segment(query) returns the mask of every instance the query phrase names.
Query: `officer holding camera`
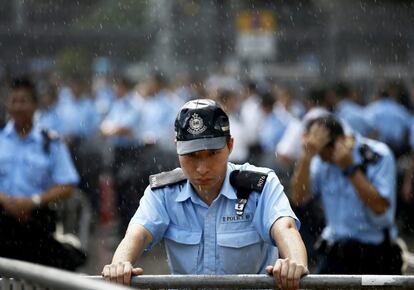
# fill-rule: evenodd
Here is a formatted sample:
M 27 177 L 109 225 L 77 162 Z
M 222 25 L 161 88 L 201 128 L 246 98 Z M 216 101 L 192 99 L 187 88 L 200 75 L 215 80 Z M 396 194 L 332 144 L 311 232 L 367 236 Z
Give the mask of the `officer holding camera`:
M 292 181 L 292 199 L 298 205 L 302 205 L 311 198 L 313 194 L 321 194 L 325 213 L 326 223 L 322 236 L 321 248 L 326 256 L 326 260 L 321 266 L 320 272 L 327 274 L 401 274 L 401 256 L 399 248 L 395 243 L 397 232 L 394 218 L 396 205 L 396 166 L 393 154 L 384 143 L 364 138 L 358 135 L 352 136 L 345 136 L 342 124 L 332 116 L 328 115 L 311 120 L 303 137 L 303 146 L 304 152 L 295 169 Z

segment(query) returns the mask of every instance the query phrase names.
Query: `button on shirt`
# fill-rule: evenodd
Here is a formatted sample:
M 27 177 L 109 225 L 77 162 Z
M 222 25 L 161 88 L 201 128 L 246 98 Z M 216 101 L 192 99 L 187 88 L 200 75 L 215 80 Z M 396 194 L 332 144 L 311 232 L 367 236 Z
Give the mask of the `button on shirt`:
M 50 146 L 50 152 L 45 152 L 43 147 L 44 141 L 41 131 L 38 127 L 33 128 L 26 138 L 22 139 L 15 130 L 13 122 L 9 122 L 0 134 L 0 191 L 11 196 L 20 197 L 28 197 L 34 194 L 40 194 L 44 192 L 52 186 L 62 184 L 77 184 L 79 180 L 78 175 L 74 167 L 66 146 L 58 140 L 51 141 Z
M 290 206 L 282 186 L 274 173 L 268 169 L 255 167 L 249 164 L 239 165 L 228 163 L 226 176 L 219 195 L 209 206 L 200 199 L 188 181 L 154 190 L 147 188 L 143 197 L 140 202 L 140 206 L 131 221 L 132 224 L 141 224 L 151 233 L 153 240 L 149 248 L 159 241 L 164 238 L 170 269 L 173 274 L 221 274 L 264 273 L 266 265 L 273 265 L 277 257 L 277 250 L 271 237 L 270 230 L 273 224 L 278 218 L 286 216 L 295 218 L 298 228 L 300 224 Z M 252 192 L 246 205 L 243 215 L 237 216 L 235 209 L 237 199 L 236 192 L 229 182 L 229 174 L 235 169 L 248 170 L 269 173 L 262 193 Z
M 375 164 L 370 163 L 367 167 L 366 174 L 367 179 L 376 189 L 380 195 L 388 201 L 389 205 L 388 209 L 381 215 L 376 214 L 364 204 L 352 184 L 349 178 L 345 177 L 342 171 L 338 166 L 322 161 L 318 156 L 313 159 L 311 165 L 311 184 L 313 193 L 320 193 L 322 198 L 327 225 L 322 234 L 325 239 L 331 241 L 337 241 L 345 239 L 355 239 L 361 242 L 376 244 L 383 242 L 383 230 L 387 228 L 390 229 L 391 238 L 395 239 L 397 235 L 396 227 L 394 223 L 394 219 L 396 206 L 396 169 L 395 160 L 389 148 L 383 143 L 360 137 L 356 137 L 356 141 L 353 153 L 354 164 L 362 164 L 362 157 L 359 150 L 361 146 L 362 142 L 366 144 L 375 152 L 383 157 Z

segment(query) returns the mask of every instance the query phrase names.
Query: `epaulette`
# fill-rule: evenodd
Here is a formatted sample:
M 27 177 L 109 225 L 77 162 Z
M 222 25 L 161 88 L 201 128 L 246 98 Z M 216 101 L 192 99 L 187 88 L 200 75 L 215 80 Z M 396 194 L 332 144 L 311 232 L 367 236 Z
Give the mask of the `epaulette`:
M 50 151 L 50 143 L 56 141 L 60 139 L 59 134 L 55 131 L 46 129 L 42 129 L 41 132 L 43 139 L 43 149 L 45 153 L 49 153 Z
M 237 197 L 240 199 L 247 199 L 251 192 L 254 191 L 261 193 L 263 190 L 268 174 L 260 172 L 243 170 L 243 171 L 238 170 L 234 170 L 230 175 L 230 183 L 237 191 Z
M 187 180 L 187 178 L 184 174 L 181 168 L 177 168 L 171 171 L 163 172 L 153 175 L 152 174 L 149 178 L 150 189 L 157 189 L 170 185 L 178 183 L 182 181 Z

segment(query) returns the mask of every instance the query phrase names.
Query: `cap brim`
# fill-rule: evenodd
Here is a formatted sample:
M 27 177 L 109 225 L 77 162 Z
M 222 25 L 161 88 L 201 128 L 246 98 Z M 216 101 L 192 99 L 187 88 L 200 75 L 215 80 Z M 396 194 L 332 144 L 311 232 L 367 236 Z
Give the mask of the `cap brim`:
M 182 155 L 191 153 L 204 150 L 215 150 L 224 148 L 227 143 L 227 139 L 226 135 L 221 137 L 196 139 L 187 141 L 177 141 L 176 148 L 177 146 L 177 153 L 178 155 Z

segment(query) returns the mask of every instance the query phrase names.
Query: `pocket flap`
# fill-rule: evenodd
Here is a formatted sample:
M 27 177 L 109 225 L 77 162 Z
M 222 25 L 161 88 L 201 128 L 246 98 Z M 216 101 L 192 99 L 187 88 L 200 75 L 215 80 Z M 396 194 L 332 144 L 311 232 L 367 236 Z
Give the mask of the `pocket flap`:
M 217 236 L 217 241 L 218 245 L 225 247 L 235 248 L 239 248 L 248 246 L 257 243 L 261 242 L 262 240 L 258 233 L 255 231 L 249 231 L 247 232 L 240 232 L 218 233 Z
M 164 236 L 167 239 L 183 244 L 194 245 L 199 244 L 201 240 L 202 232 L 198 232 L 190 231 L 187 229 L 181 228 L 174 225 L 170 225 L 167 230 Z

